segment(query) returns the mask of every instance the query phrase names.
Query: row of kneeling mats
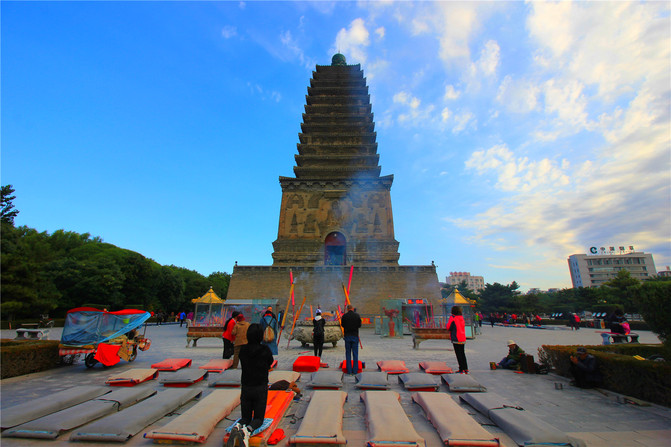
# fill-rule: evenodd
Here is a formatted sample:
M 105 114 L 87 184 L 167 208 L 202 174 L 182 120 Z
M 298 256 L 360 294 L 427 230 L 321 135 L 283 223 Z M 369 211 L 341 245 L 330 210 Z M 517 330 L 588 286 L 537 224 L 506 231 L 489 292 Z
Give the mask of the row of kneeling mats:
M 105 387 L 83 387 L 71 389 L 31 403 L 3 409 L 2 428 L 12 427 L 3 432 L 3 437 L 55 438 L 65 431 L 78 427 L 70 436 L 70 440 L 87 441 L 126 441 L 144 428 L 193 399 L 200 397 L 201 392 L 195 389 L 168 389 L 159 392 L 147 387 L 111 391 Z M 506 402 L 502 397 L 492 393 L 481 394 L 467 393 L 461 396 L 462 400 L 493 421 L 520 445 L 562 445 L 578 447 L 584 445 L 580 440 L 573 439 L 519 407 Z M 176 419 L 159 429 L 153 430 L 144 436 L 158 441 L 203 442 L 218 423 L 239 405 L 240 391 L 236 389 L 216 390 Z M 397 442 L 420 446 L 422 441 L 412 427 L 399 403 L 399 394 L 394 391 L 375 391 L 365 390 L 360 397 L 365 404 L 370 446 Z M 412 395 L 413 401 L 419 404 L 444 441 L 464 439 L 477 439 L 480 445 L 491 445 L 491 435 L 477 429 L 478 425 L 465 412 L 448 394 L 431 392 L 417 392 Z M 330 412 L 336 411 L 336 417 L 325 418 L 336 422 L 335 426 L 330 423 L 301 426 L 296 435 L 296 443 L 307 442 L 326 434 L 335 443 L 340 443 L 343 438 L 338 430 L 338 412 L 342 412 L 347 393 L 331 390 L 315 390 L 304 419 L 318 418 L 326 413 L 324 405 L 328 406 Z M 65 407 L 57 410 L 56 402 Z M 290 403 L 289 392 L 286 401 Z M 457 377 L 466 375 L 447 375 Z

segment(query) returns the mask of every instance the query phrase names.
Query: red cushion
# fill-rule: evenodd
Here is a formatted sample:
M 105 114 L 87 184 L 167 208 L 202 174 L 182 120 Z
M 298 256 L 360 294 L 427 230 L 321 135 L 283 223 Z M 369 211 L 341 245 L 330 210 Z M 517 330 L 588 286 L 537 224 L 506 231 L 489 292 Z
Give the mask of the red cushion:
M 199 367 L 201 369 L 205 369 L 209 372 L 221 372 L 230 368 L 233 363 L 233 359 L 213 359 L 204 365 Z
M 315 372 L 319 370 L 320 366 L 320 357 L 316 356 L 299 356 L 293 364 L 293 371 L 300 372 Z
M 358 370 L 357 370 L 360 374 L 365 367 L 365 362 L 359 361 L 358 362 Z M 346 361 L 344 360 L 340 363 L 339 367 L 343 372 L 347 372 Z
M 419 363 L 419 367 L 427 373 L 432 374 L 446 374 L 453 373 L 452 367 L 447 366 L 447 362 L 435 361 L 423 361 Z
M 377 365 L 381 371 L 386 372 L 389 374 L 397 374 L 408 373 L 409 369 L 406 366 L 404 361 L 398 360 L 386 360 L 382 361 L 378 361 Z
M 184 358 L 170 358 L 163 361 L 151 365 L 151 368 L 157 369 L 160 371 L 174 371 L 182 368 L 191 366 L 192 360 Z

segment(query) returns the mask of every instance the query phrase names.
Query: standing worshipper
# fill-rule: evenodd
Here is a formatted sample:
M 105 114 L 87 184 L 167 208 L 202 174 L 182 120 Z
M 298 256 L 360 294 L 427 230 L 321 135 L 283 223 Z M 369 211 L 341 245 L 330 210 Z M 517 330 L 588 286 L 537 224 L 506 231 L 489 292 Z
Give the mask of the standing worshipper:
M 359 337 L 359 329 L 362 325 L 360 315 L 354 311 L 353 305 L 347 305 L 347 312 L 342 316 L 341 323 L 343 329 L 346 354 L 346 374 L 358 374 L 358 359 Z M 352 363 L 349 362 L 352 357 Z
M 465 343 L 466 339 L 465 332 L 465 322 L 462 314 L 462 310 L 460 306 L 453 306 L 451 310 L 451 315 L 448 320 L 447 327 L 457 360 L 459 368 L 458 373 L 464 374 L 468 374 L 468 369 L 467 360 L 465 354 Z
M 268 346 L 262 344 L 263 331 L 260 324 L 250 324 L 246 332 L 247 342 L 240 350 L 239 357 L 242 366 L 241 383 L 241 418 L 231 430 L 227 446 L 232 447 L 236 446 L 236 438 L 241 439 L 240 447 L 249 445 L 249 439 L 252 433 L 262 425 L 264 421 L 268 395 L 268 384 L 269 370 L 273 362 L 273 356 Z
M 236 323 L 233 329 L 232 333 L 234 336 L 234 351 L 232 369 L 237 369 L 239 361 L 239 354 L 242 347 L 248 343 L 247 336 L 247 332 L 250 325 L 247 321 L 246 323 L 243 313 L 236 316 Z
M 320 310 L 317 310 L 315 316 L 313 320 L 313 337 L 314 355 L 321 358 L 322 354 L 323 347 L 325 334 L 325 320 L 322 318 Z
M 279 323 L 275 315 L 272 311 L 272 306 L 268 306 L 261 319 L 260 323 L 262 330 L 262 344 L 268 346 L 268 347 L 273 355 L 278 355 L 277 335 Z
M 222 336 L 224 345 L 223 352 L 223 359 L 229 359 L 233 356 L 234 352 L 234 345 L 235 337 L 233 334 L 233 329 L 236 323 L 236 317 L 241 313 L 237 311 L 233 311 L 231 316 L 224 325 L 224 331 Z

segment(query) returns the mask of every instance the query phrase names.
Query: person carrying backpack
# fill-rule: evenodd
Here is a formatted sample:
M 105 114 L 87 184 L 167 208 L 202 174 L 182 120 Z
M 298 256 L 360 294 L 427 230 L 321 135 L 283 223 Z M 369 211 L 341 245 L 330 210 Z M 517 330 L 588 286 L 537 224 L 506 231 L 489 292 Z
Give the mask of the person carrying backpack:
M 262 330 L 262 344 L 268 346 L 268 347 L 273 355 L 278 355 L 278 345 L 277 336 L 279 323 L 272 310 L 272 306 L 268 306 L 261 319 L 260 323 Z

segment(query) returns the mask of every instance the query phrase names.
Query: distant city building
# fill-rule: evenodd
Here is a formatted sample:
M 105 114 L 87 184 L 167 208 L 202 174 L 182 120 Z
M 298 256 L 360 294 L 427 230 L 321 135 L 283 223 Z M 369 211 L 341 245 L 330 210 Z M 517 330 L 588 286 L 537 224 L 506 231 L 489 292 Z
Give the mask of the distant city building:
M 633 278 L 644 280 L 657 275 L 652 254 L 636 252 L 631 245 L 628 250 L 621 246 L 618 251 L 613 247 L 598 249 L 592 246 L 589 254 L 576 254 L 569 256 L 568 263 L 573 287 L 592 287 L 599 286 L 615 277 L 620 270 L 627 270 Z
M 450 272 L 450 276 L 445 278 L 448 285 L 458 286 L 462 282 L 466 282 L 468 288 L 474 291 L 479 291 L 484 290 L 485 286 L 484 282 L 484 278 L 481 276 L 471 276 L 469 272 Z
M 659 271 L 657 274 L 658 276 L 663 277 L 671 277 L 671 268 L 670 266 L 666 266 L 666 270 Z

